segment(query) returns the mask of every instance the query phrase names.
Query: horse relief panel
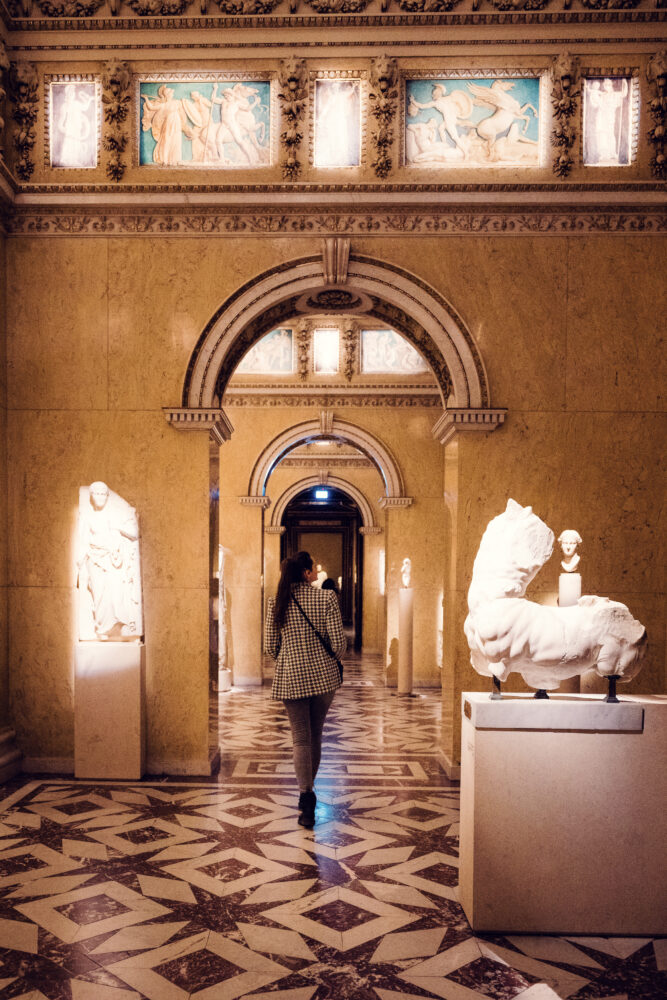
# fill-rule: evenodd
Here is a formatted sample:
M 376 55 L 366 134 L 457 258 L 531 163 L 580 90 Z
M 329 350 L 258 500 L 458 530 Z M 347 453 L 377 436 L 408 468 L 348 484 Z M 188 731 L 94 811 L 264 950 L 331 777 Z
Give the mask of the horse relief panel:
M 481 78 L 444 78 L 410 79 L 406 81 L 405 104 L 405 165 L 433 168 L 451 166 L 480 167 L 516 166 L 539 167 L 541 160 L 541 82 L 539 77 L 523 77 Z
M 48 83 L 49 162 L 51 167 L 61 168 L 90 169 L 97 167 L 98 155 L 99 96 L 97 82 L 90 80 L 69 80 Z
M 395 331 L 390 329 L 369 329 L 361 331 L 361 369 L 364 374 L 410 374 L 429 371 L 428 366 L 420 354 L 408 341 Z
M 248 351 L 241 361 L 236 370 L 240 374 L 290 374 L 293 370 L 293 333 L 291 329 L 283 328 L 277 328 L 264 336 Z
M 632 148 L 636 124 L 633 120 L 633 79 L 626 77 L 585 78 L 583 92 L 583 152 L 584 164 L 588 166 L 625 166 L 630 164 L 632 157 Z
M 149 78 L 139 83 L 139 112 L 140 128 L 139 161 L 141 165 L 178 166 L 211 166 L 227 168 L 255 168 L 270 165 L 270 128 L 271 124 L 270 85 L 268 80 L 232 80 L 189 76 L 187 80 L 175 78 Z

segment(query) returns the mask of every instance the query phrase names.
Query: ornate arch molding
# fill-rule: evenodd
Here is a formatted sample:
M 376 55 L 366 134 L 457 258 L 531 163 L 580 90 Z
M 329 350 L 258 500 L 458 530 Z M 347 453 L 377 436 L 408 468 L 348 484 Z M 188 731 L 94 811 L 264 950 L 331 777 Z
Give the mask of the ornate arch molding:
M 488 380 L 481 356 L 465 323 L 448 302 L 430 286 L 401 268 L 358 255 L 351 255 L 344 280 L 333 287 L 326 281 L 321 255 L 301 258 L 272 269 L 238 289 L 218 310 L 202 333 L 191 358 L 183 388 L 182 407 L 190 409 L 210 409 L 219 406 L 226 384 L 245 352 L 265 333 L 301 312 L 358 311 L 376 317 L 398 329 L 428 360 L 438 381 L 444 408 L 486 408 L 491 405 Z
M 329 475 L 326 480 L 326 485 L 339 490 L 354 500 L 360 511 L 364 528 L 379 530 L 371 505 L 360 490 L 341 478 Z M 321 476 L 312 476 L 303 479 L 289 487 L 282 495 L 272 508 L 270 527 L 275 528 L 280 527 L 285 510 L 292 499 L 305 490 L 319 485 L 323 482 Z
M 319 439 L 335 439 L 351 444 L 363 452 L 374 464 L 381 476 L 385 487 L 385 494 L 379 501 L 385 505 L 394 501 L 403 501 L 402 505 L 408 505 L 412 500 L 404 496 L 403 478 L 397 462 L 387 447 L 371 434 L 355 425 L 337 418 L 325 411 L 319 420 L 312 420 L 295 425 L 274 438 L 259 456 L 251 474 L 247 497 L 264 497 L 269 476 L 280 460 L 297 446 Z

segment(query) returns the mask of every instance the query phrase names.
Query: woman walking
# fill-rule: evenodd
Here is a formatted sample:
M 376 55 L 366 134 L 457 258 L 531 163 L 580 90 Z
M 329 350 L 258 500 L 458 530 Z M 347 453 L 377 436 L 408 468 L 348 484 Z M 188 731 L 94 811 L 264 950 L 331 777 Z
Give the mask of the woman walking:
M 314 578 L 313 561 L 308 553 L 303 551 L 282 561 L 280 578 L 275 599 L 271 598 L 268 603 L 265 631 L 265 651 L 277 661 L 271 698 L 284 701 L 292 733 L 295 770 L 300 791 L 299 804 L 299 824 L 307 828 L 313 828 L 316 800 L 313 787 L 320 761 L 323 725 L 335 691 L 342 683 L 342 676 L 337 659 L 345 650 L 346 644 L 338 602 L 334 593 L 317 589 L 311 585 Z

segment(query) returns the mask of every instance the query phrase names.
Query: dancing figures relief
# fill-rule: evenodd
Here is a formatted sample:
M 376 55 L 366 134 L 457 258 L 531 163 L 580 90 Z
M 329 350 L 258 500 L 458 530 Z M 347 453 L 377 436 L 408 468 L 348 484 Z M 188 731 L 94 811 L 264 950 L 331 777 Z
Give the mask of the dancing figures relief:
M 141 120 L 140 163 L 164 166 L 208 166 L 246 168 L 265 166 L 270 164 L 270 84 L 265 81 L 231 81 L 198 80 L 192 81 L 142 82 L 140 86 Z
M 538 166 L 540 161 L 540 78 L 492 79 L 457 79 L 410 80 L 406 81 L 406 165 L 431 167 L 448 166 L 481 167 L 486 166 Z
M 639 671 L 646 647 L 646 631 L 624 604 L 597 596 L 582 596 L 573 607 L 556 607 L 541 605 L 525 599 L 526 588 L 553 552 L 554 534 L 529 507 L 524 507 L 510 499 L 504 512 L 491 520 L 484 533 L 474 564 L 468 599 L 469 613 L 463 626 L 471 652 L 471 663 L 477 672 L 503 683 L 512 671 L 520 673 L 528 685 L 539 690 L 556 690 L 562 681 L 594 669 L 600 676 L 630 681 Z

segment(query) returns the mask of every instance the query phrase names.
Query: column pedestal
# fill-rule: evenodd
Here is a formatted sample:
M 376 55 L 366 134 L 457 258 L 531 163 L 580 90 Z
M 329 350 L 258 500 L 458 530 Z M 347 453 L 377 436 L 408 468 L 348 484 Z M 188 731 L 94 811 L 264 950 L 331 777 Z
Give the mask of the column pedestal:
M 75 649 L 75 724 L 74 731 L 75 753 L 75 777 L 79 779 L 114 779 L 137 780 L 143 776 L 145 757 L 145 645 L 133 642 L 78 643 Z
M 413 625 L 414 605 L 412 588 L 400 588 L 398 593 L 399 599 L 399 646 L 397 695 L 402 696 L 411 695 L 413 683 Z

